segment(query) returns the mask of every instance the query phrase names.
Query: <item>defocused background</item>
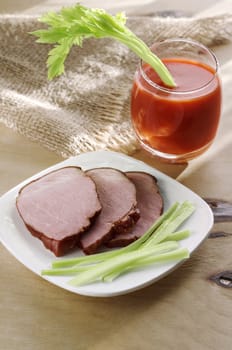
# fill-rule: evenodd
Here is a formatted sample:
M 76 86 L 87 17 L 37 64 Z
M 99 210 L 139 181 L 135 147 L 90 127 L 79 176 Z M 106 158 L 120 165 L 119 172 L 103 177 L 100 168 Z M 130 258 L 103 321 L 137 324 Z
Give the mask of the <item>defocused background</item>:
M 192 1 L 180 0 L 124 0 L 111 1 L 99 0 L 87 0 L 78 2 L 91 7 L 101 7 L 111 11 L 113 13 L 122 10 L 126 11 L 126 13 L 130 15 L 135 14 L 142 14 L 147 15 L 158 11 L 171 10 L 182 11 L 188 14 L 196 14 L 199 12 L 204 13 L 204 9 L 207 9 L 207 14 L 211 13 L 220 13 L 222 9 L 224 13 L 227 8 L 231 10 L 231 0 L 224 0 L 220 1 L 210 0 L 196 0 Z M 72 0 L 21 0 L 17 1 L 13 0 L 0 0 L 0 13 L 10 13 L 23 12 L 28 14 L 41 12 L 43 5 L 46 9 L 48 6 L 52 9 L 58 9 L 65 4 L 67 6 L 74 4 L 78 1 Z

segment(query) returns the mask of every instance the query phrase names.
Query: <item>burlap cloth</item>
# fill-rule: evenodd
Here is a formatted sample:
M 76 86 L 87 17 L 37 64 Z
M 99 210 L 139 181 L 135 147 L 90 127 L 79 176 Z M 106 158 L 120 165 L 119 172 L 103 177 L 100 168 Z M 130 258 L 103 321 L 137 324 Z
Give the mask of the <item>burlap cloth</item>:
M 137 144 L 130 120 L 130 92 L 134 73 L 138 63 L 138 58 L 124 46 L 115 41 L 108 39 L 89 39 L 84 42 L 83 48 L 74 47 L 66 62 L 66 74 L 48 83 L 47 77 L 46 62 L 49 46 L 36 43 L 35 38 L 27 33 L 41 27 L 37 20 L 37 16 L 13 15 L 1 15 L 0 20 L 0 122 L 64 157 L 68 157 L 87 151 L 103 149 L 119 150 L 125 153 L 129 154 L 137 148 Z M 162 39 L 174 37 L 188 37 L 199 41 L 209 46 L 225 43 L 232 38 L 232 16 L 227 14 L 209 18 L 181 18 L 137 17 L 129 18 L 127 23 L 129 27 L 149 45 L 153 42 Z

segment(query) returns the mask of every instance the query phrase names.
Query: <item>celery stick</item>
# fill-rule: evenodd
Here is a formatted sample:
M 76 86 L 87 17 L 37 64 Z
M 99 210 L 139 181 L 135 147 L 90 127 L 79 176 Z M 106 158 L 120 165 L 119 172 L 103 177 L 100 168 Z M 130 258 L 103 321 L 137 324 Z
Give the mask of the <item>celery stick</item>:
M 134 251 L 127 253 L 122 256 L 115 257 L 104 262 L 98 264 L 92 267 L 87 271 L 81 273 L 72 279 L 68 283 L 71 285 L 76 286 L 80 286 L 85 284 L 89 284 L 100 280 L 104 280 L 108 276 L 110 275 L 115 277 L 122 273 L 128 269 L 128 267 L 132 268 L 142 266 L 156 262 L 166 262 L 174 259 L 179 259 L 183 256 L 187 258 L 189 255 L 187 248 L 176 249 L 175 251 L 153 256 L 153 248 L 148 248 L 146 249 L 142 249 L 138 251 Z
M 128 264 L 142 256 L 141 255 L 141 252 L 135 251 L 131 251 L 133 252 L 126 253 L 122 255 L 114 257 L 90 267 L 88 270 L 79 274 L 71 280 L 69 282 L 70 285 L 80 286 L 81 285 L 88 284 L 94 282 L 98 280 L 102 280 L 104 277 L 106 275 L 113 272 L 114 270 L 119 268 L 122 270 L 128 266 Z M 146 249 L 148 250 L 143 250 L 143 255 L 150 254 L 151 254 L 152 249 Z
M 190 202 L 186 201 L 185 201 L 178 207 L 176 209 L 159 227 L 151 238 L 144 243 L 145 246 L 149 246 L 153 244 L 156 244 L 162 241 L 177 229 L 193 212 L 194 211 L 194 207 Z
M 182 240 L 190 236 L 190 231 L 188 230 L 184 230 L 180 231 L 177 231 L 168 235 L 165 239 L 160 242 L 164 242 L 169 241 L 171 240 L 172 241 L 177 241 Z
M 119 269 L 110 274 L 109 274 L 104 277 L 104 281 L 107 282 L 111 282 L 122 274 L 129 271 L 134 270 L 137 268 L 143 267 L 156 263 L 162 263 L 174 261 L 178 260 L 181 261 L 181 260 L 189 258 L 189 253 L 188 249 L 184 248 L 180 248 L 173 251 L 162 253 L 152 256 L 146 257 L 134 262 L 130 265 L 124 270 L 123 271 Z
M 38 37 L 37 42 L 41 43 L 55 45 L 48 53 L 47 65 L 48 69 L 48 78 L 51 79 L 64 73 L 64 64 L 72 47 L 76 45 L 82 46 L 84 40 L 90 38 L 102 38 L 107 37 L 112 38 L 127 46 L 130 49 L 141 59 L 149 64 L 157 73 L 165 84 L 170 87 L 175 87 L 175 81 L 167 68 L 161 60 L 151 51 L 149 47 L 126 26 L 126 17 L 124 13 L 119 13 L 113 16 L 102 9 L 89 8 L 79 4 L 72 7 L 63 8 L 57 13 L 50 12 L 39 18 L 39 21 L 48 25 L 47 29 L 41 29 L 30 33 Z
M 139 266 L 143 266 L 156 262 L 169 262 L 172 260 L 180 260 L 189 258 L 190 255 L 188 249 L 186 248 L 178 248 L 176 250 L 160 254 L 156 256 L 144 257 L 146 258 L 142 259 L 138 265 Z
M 145 249 L 141 249 L 134 251 L 129 252 L 119 256 L 114 257 L 98 264 L 92 266 L 86 271 L 81 273 L 72 279 L 68 284 L 75 285 L 79 285 L 88 284 L 94 282 L 98 280 L 103 280 L 105 276 L 119 271 L 123 271 L 129 266 L 134 264 L 134 262 L 139 261 L 146 257 L 153 256 L 154 252 L 154 247 L 149 248 Z
M 77 274 L 75 273 L 86 271 L 90 269 L 94 266 L 95 266 L 92 262 L 91 264 L 81 265 L 78 264 L 71 267 L 61 268 L 57 268 L 45 269 L 41 271 L 42 276 L 43 275 L 66 275 Z M 164 252 L 178 248 L 178 243 L 174 241 L 169 241 L 171 242 L 166 242 L 158 244 L 157 245 L 153 247 L 153 254 L 159 254 L 160 252 Z
M 175 211 L 178 206 L 178 203 L 174 203 L 166 212 L 162 214 L 148 230 L 148 231 L 137 240 L 125 247 L 111 251 L 84 256 L 68 259 L 56 260 L 52 262 L 52 268 L 62 268 L 76 265 L 77 264 L 83 264 L 96 263 L 115 256 L 123 254 L 130 251 L 138 249 L 140 245 L 142 245 L 153 233 L 162 223 L 165 220 Z
M 157 256 L 161 254 L 176 250 L 177 249 L 179 248 L 179 244 L 177 242 L 173 241 L 169 241 L 167 242 L 163 242 L 156 245 L 152 247 L 152 256 Z M 106 277 L 108 281 L 108 276 L 110 280 L 111 278 L 111 276 L 115 276 L 113 279 L 118 275 L 119 275 L 125 271 L 118 270 L 120 271 L 115 271 L 112 273 L 106 276 Z M 139 250 L 147 249 L 148 248 L 141 247 Z M 132 268 L 130 267 L 132 266 L 128 265 L 128 269 Z M 140 259 L 139 262 L 141 261 Z M 104 279 L 105 281 L 105 278 Z

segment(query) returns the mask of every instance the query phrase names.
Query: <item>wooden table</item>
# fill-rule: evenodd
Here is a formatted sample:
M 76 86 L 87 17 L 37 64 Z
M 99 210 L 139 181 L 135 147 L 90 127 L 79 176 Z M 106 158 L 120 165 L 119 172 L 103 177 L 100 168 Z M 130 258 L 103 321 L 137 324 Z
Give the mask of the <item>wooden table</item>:
M 232 295 L 231 281 L 232 265 L 232 226 L 230 220 L 215 224 L 210 236 L 183 266 L 160 281 L 142 290 L 124 296 L 109 298 L 93 298 L 75 295 L 48 283 L 21 265 L 4 247 L 0 245 L 0 278 L 1 282 L 0 293 L 0 348 L 4 350 L 61 350 L 65 349 L 74 350 L 138 350 L 142 349 L 177 350 L 185 349 L 190 350 L 230 350 L 232 346 L 232 309 L 231 305 Z M 221 73 L 224 92 L 223 114 L 218 135 L 213 145 L 206 154 L 191 162 L 187 166 L 162 164 L 141 152 L 134 155 L 170 175 L 203 197 L 232 202 L 231 184 L 232 172 L 231 150 L 232 110 L 231 93 L 232 75 L 231 44 L 214 49 L 221 63 Z M 59 156 L 30 141 L 1 125 L 0 126 L 0 194 L 4 193 L 12 187 L 28 177 L 49 166 L 62 160 Z M 153 3 L 153 9 L 185 8 L 189 5 L 190 9 L 214 11 L 228 9 L 229 1 L 204 1 L 195 1 L 194 3 L 186 5 L 184 1 L 158 1 Z M 17 10 L 16 5 L 8 0 L 0 4 L 0 10 Z M 230 272 L 221 279 L 221 285 L 211 278 L 224 270 Z M 28 1 L 22 2 L 18 6 L 19 11 L 30 6 Z M 44 1 L 35 1 L 33 5 L 37 4 Z

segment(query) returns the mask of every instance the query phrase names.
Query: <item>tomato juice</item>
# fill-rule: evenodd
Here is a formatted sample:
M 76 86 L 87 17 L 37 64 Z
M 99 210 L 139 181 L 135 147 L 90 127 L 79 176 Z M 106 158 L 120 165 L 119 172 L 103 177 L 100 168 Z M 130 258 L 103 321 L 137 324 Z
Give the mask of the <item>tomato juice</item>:
M 165 87 L 156 72 L 146 63 L 142 63 L 135 75 L 131 97 L 131 113 L 133 126 L 140 142 L 147 149 L 158 156 L 171 159 L 188 160 L 203 152 L 212 142 L 216 134 L 220 117 L 221 99 L 221 93 L 220 82 L 216 70 L 207 64 L 192 59 L 180 57 L 170 57 L 162 59 L 163 63 L 167 66 L 176 83 L 176 87 L 172 88 Z

